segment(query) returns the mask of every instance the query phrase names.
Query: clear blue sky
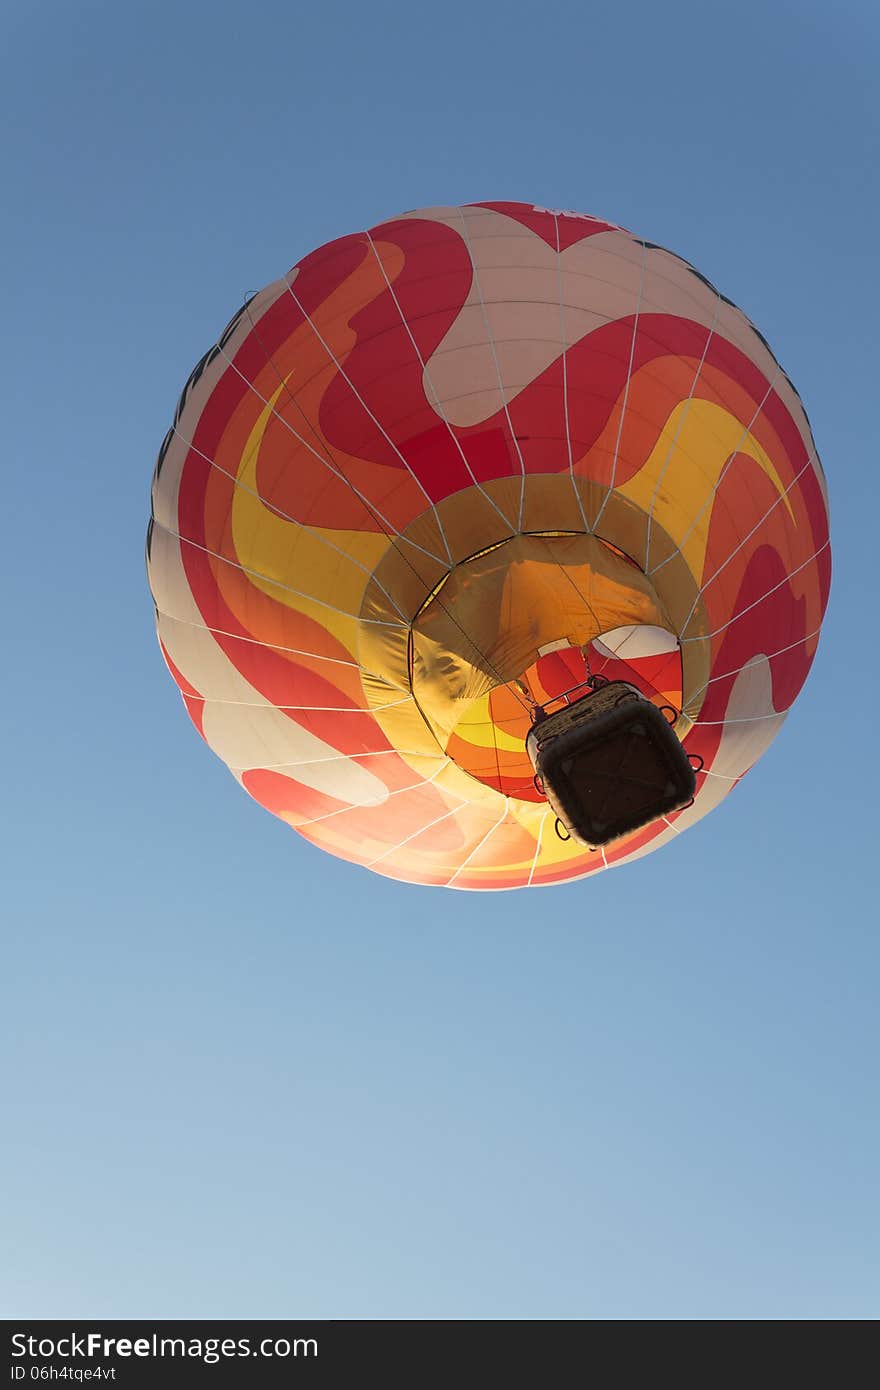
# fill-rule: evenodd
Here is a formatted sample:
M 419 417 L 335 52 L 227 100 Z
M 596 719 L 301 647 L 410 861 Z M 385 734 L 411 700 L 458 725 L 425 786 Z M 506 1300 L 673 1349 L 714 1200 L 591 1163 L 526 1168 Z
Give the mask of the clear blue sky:
M 101 3 L 38 0 L 5 16 L 3 100 L 5 757 L 4 885 L 0 1311 L 8 1316 L 184 1316 L 805 1318 L 877 1316 L 880 1299 L 876 857 L 877 734 L 869 731 L 877 684 L 877 478 L 878 10 L 866 3 L 500 4 Z M 324 241 L 410 207 L 491 198 L 520 199 L 603 214 L 688 257 L 759 324 L 804 397 L 830 482 L 835 575 L 824 637 L 810 680 L 775 746 L 723 807 L 663 852 L 589 882 L 530 894 L 468 895 L 404 887 L 321 855 L 249 801 L 193 732 L 157 650 L 142 557 L 152 464 L 184 378 L 242 299 Z

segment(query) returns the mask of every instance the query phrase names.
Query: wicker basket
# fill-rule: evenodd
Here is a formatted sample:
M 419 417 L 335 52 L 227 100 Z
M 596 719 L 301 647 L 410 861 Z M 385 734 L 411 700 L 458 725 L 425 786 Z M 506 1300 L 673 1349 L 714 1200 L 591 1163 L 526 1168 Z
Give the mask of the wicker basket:
M 631 684 L 613 680 L 550 715 L 540 713 L 527 738 L 527 751 L 546 798 L 565 832 L 582 844 L 597 848 L 692 802 L 696 786 L 694 768 L 664 714 Z

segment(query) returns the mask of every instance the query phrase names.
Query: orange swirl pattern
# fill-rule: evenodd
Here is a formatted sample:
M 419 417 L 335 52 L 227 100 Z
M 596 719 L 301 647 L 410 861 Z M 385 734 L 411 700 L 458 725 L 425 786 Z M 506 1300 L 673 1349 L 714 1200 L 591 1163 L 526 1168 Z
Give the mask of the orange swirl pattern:
M 324 850 L 398 879 L 470 889 L 504 889 L 573 879 L 656 849 L 716 806 L 769 745 L 807 677 L 831 583 L 828 514 L 824 478 L 801 401 L 751 322 L 685 261 L 602 220 L 513 202 L 415 211 L 322 247 L 244 305 L 188 380 L 157 463 L 147 550 L 161 647 L 194 724 L 250 795 Z M 595 853 L 557 838 L 523 750 L 532 706 L 583 683 L 587 669 L 634 681 L 653 700 L 679 709 L 678 736 L 705 761 L 694 804 Z

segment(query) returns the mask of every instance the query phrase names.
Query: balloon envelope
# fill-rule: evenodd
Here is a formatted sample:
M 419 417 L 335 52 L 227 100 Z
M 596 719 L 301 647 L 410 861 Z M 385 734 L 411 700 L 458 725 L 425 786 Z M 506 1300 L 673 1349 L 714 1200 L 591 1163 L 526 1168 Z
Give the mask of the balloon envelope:
M 395 878 L 476 890 L 535 886 L 576 878 L 659 848 L 718 804 L 772 741 L 806 678 L 816 647 L 830 580 L 827 496 L 823 476 L 801 400 L 763 339 L 742 313 L 681 258 L 598 218 L 511 202 L 415 211 L 324 246 L 243 305 L 187 383 L 156 468 L 147 562 L 163 652 L 195 726 L 251 796 L 320 848 Z M 675 732 L 703 762 L 694 804 L 595 852 L 559 839 L 524 749 L 534 705 L 582 687 L 587 671 L 632 682 L 651 700 L 680 712 Z

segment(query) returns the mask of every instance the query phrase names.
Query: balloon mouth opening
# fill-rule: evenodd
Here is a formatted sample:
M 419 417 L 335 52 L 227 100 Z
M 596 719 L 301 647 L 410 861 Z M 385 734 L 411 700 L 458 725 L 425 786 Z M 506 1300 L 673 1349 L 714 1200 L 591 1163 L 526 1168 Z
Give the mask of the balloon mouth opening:
M 412 622 L 409 655 L 411 688 L 416 705 L 443 752 L 466 774 L 498 793 L 528 802 L 542 801 L 525 747 L 536 706 L 585 693 L 590 674 L 629 681 L 655 703 L 680 709 L 682 693 L 681 651 L 664 609 L 649 579 L 628 557 L 596 536 L 568 531 L 514 536 L 487 547 L 451 569 L 425 598 Z

